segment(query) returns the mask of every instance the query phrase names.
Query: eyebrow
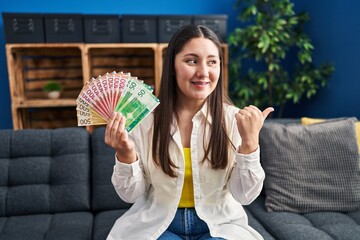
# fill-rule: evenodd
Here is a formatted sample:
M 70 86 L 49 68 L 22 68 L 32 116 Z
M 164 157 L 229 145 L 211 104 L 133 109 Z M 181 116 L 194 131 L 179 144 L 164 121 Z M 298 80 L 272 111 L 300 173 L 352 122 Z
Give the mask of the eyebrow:
M 185 54 L 184 57 L 192 56 L 197 57 L 198 57 L 198 55 L 193 53 L 187 53 L 189 54 Z M 215 55 L 208 55 L 207 58 L 219 58 L 219 56 Z

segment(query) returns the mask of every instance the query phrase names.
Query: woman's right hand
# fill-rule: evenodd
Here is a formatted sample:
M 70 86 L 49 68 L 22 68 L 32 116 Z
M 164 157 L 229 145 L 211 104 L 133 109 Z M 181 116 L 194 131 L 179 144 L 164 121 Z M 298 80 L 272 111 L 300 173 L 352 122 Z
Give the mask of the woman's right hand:
M 116 150 L 116 154 L 118 161 L 125 163 L 131 163 L 136 161 L 137 159 L 134 142 L 128 138 L 128 133 L 125 127 L 126 118 L 120 113 L 114 113 L 111 118 L 106 128 L 105 135 L 105 143 Z

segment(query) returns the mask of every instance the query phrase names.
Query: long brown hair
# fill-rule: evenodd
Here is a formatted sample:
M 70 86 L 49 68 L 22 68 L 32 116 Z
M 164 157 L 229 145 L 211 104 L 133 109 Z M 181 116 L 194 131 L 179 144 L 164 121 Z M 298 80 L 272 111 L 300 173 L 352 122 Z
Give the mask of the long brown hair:
M 206 100 L 209 107 L 209 113 L 212 118 L 212 124 L 211 135 L 208 148 L 205 147 L 205 153 L 203 161 L 209 160 L 213 169 L 224 169 L 228 163 L 228 155 L 229 147 L 232 145 L 226 133 L 224 119 L 224 111 L 223 107 L 224 103 L 232 104 L 231 103 L 224 89 L 223 77 L 224 57 L 223 49 L 221 43 L 215 33 L 208 28 L 204 26 L 187 25 L 178 30 L 171 39 L 166 50 L 163 67 L 159 93 L 158 97 L 160 101 L 160 105 L 154 110 L 154 128 L 152 154 L 155 164 L 161 167 L 164 173 L 172 177 L 176 177 L 175 169 L 178 167 L 172 162 L 169 151 L 169 146 L 171 138 L 171 126 L 173 122 L 173 118 L 176 114 L 175 106 L 177 99 L 177 95 L 176 91 L 177 85 L 175 77 L 175 69 L 174 65 L 175 57 L 182 49 L 185 44 L 191 39 L 203 37 L 212 41 L 218 48 L 220 60 L 220 76 L 216 87 Z

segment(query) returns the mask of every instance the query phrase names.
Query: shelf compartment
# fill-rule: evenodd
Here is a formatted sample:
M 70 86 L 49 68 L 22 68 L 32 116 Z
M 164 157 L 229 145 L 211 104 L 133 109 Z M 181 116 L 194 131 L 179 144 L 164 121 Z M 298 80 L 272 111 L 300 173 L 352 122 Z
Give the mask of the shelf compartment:
M 42 90 L 47 81 L 52 80 L 60 82 L 63 87 L 61 95 L 61 98 L 76 98 L 81 90 L 83 85 L 82 63 L 81 50 L 77 47 L 57 47 L 35 48 L 18 47 L 14 46 L 8 51 L 13 61 L 15 71 L 13 76 L 15 84 L 13 90 L 15 99 L 12 100 L 16 102 L 35 99 L 47 99 L 47 94 Z
M 89 48 L 87 53 L 89 61 L 90 77 L 94 77 L 115 71 L 118 72 L 122 71 L 125 72 L 130 72 L 132 76 L 135 76 L 142 80 L 147 84 L 151 86 L 155 89 L 156 67 L 156 60 L 157 47 L 120 47 L 114 44 L 114 47 L 103 47 L 99 48 L 95 46 Z
M 19 117 L 17 118 L 18 122 L 14 122 L 14 129 L 25 129 L 29 128 L 38 129 L 51 129 L 63 127 L 77 127 L 76 107 L 45 107 L 41 108 L 35 107 L 32 108 L 17 108 L 16 113 Z

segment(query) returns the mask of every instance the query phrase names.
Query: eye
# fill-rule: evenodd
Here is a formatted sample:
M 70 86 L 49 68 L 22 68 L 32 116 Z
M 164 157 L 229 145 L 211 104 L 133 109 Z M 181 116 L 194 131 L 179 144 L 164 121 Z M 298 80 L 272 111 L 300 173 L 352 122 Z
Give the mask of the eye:
M 208 63 L 208 65 L 217 65 L 218 63 L 218 61 L 216 60 L 210 60 Z
M 193 65 L 197 63 L 197 60 L 195 59 L 190 59 L 186 60 L 186 63 L 193 64 Z

